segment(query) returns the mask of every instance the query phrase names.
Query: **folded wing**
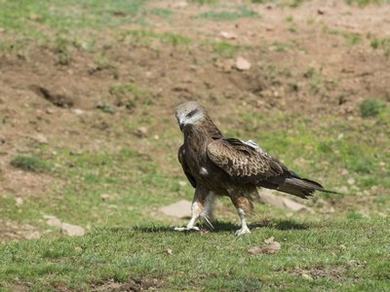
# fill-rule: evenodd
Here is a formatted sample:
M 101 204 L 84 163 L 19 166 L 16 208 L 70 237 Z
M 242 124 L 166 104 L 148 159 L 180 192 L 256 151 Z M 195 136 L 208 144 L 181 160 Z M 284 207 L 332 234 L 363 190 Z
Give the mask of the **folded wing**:
M 207 150 L 208 156 L 213 163 L 222 169 L 232 177 L 245 182 L 257 184 L 259 181 L 266 180 L 272 177 L 282 176 L 286 169 L 284 165 L 260 149 L 250 144 L 234 138 L 229 138 L 227 139 L 219 139 L 214 141 L 208 145 Z

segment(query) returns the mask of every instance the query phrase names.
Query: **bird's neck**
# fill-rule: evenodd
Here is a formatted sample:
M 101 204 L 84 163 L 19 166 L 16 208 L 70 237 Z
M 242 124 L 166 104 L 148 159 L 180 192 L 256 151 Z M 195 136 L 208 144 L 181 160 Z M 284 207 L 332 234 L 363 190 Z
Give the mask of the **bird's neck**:
M 184 132 L 184 138 L 186 142 L 196 143 L 194 144 L 201 145 L 207 143 L 211 140 L 223 138 L 223 136 L 221 132 L 213 122 L 210 118 L 207 117 L 198 123 L 194 125 L 189 125 L 185 127 Z

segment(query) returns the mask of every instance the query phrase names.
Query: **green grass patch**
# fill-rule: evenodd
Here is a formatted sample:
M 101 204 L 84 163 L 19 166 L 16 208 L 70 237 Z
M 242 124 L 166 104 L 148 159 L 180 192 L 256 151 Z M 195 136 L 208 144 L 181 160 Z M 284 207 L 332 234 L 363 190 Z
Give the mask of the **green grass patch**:
M 128 22 L 135 22 L 143 11 L 143 6 L 148 1 L 140 0 L 129 1 L 127 0 L 121 0 L 110 2 L 102 0 L 61 1 L 57 0 L 51 1 L 41 1 L 25 0 L 21 6 L 19 2 L 11 1 L 4 1 L 0 2 L 1 8 L 0 27 L 28 34 L 35 33 L 39 33 L 39 28 L 41 24 L 57 31 L 66 31 L 70 29 L 95 28 L 101 28 L 109 26 L 116 26 Z M 117 12 L 121 12 L 121 17 L 113 17 Z
M 211 44 L 213 52 L 221 56 L 226 57 L 234 57 L 240 49 L 240 46 L 223 41 L 219 41 L 221 42 L 214 42 Z
M 306 1 L 308 0 L 251 0 L 252 3 L 259 4 L 275 3 L 279 6 L 284 7 L 289 7 L 294 8 L 298 7 Z
M 380 39 L 376 38 L 372 40 L 370 44 L 373 49 L 380 49 L 384 51 L 385 56 L 389 57 L 390 55 L 390 38 L 386 38 Z
M 390 288 L 387 275 L 390 267 L 387 252 L 387 243 L 390 239 L 387 230 L 388 220 L 370 219 L 363 219 L 359 216 L 351 215 L 345 220 L 326 220 L 321 222 L 278 219 L 259 228 L 249 236 L 237 240 L 232 234 L 235 226 L 224 224 L 217 225 L 221 231 L 203 234 L 195 233 L 188 234 L 172 232 L 170 226 L 142 224 L 134 228 L 100 228 L 81 238 L 68 238 L 10 243 L 0 247 L 0 284 L 3 288 L 18 284 L 28 283 L 30 289 L 37 290 L 54 289 L 59 286 L 74 289 L 88 290 L 94 285 L 103 285 L 112 279 L 116 282 L 125 284 L 134 279 L 138 280 L 155 279 L 159 290 L 215 290 L 236 291 L 242 289 L 246 291 L 272 290 L 276 288 L 287 287 L 294 290 L 310 290 L 313 286 L 321 290 L 357 290 L 384 291 Z M 281 245 L 281 250 L 277 254 L 252 256 L 247 251 L 250 247 L 260 244 L 272 235 Z M 298 271 L 304 270 L 312 278 L 308 281 Z M 172 251 L 171 255 L 167 253 L 168 248 Z
M 129 37 L 132 43 L 139 44 L 144 44 L 149 45 L 153 43 L 153 41 L 158 41 L 164 44 L 175 46 L 183 46 L 190 45 L 192 42 L 191 38 L 177 34 L 168 32 L 164 33 L 159 33 L 149 30 L 132 30 L 124 32 L 124 38 Z
M 371 99 L 367 99 L 362 102 L 359 107 L 361 116 L 365 118 L 370 117 L 375 117 L 379 115 L 385 108 L 386 106 L 384 102 L 379 100 Z
M 258 17 L 259 15 L 254 11 L 250 9 L 245 6 L 242 6 L 236 10 L 232 11 L 211 11 L 205 12 L 199 15 L 199 17 L 204 19 L 216 21 L 233 21 L 241 18 L 245 18 Z
M 376 4 L 376 5 L 390 3 L 390 1 L 388 0 L 345 0 L 346 3 L 350 5 L 356 5 L 362 7 L 369 5 Z
M 50 164 L 46 161 L 36 156 L 30 155 L 19 155 L 12 159 L 10 163 L 13 167 L 28 171 L 40 173 L 41 172 L 49 172 L 52 168 Z

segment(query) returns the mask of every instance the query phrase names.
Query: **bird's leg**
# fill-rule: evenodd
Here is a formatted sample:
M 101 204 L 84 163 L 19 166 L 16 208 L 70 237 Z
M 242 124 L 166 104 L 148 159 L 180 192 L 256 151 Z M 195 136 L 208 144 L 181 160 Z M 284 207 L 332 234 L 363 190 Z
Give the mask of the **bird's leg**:
M 212 229 L 214 229 L 214 227 L 212 223 L 211 222 L 214 218 L 213 219 L 213 214 L 215 199 L 215 195 L 213 192 L 209 192 L 205 200 L 205 207 L 202 213 L 201 212 L 201 217 L 205 220 L 206 224 Z
M 203 208 L 199 202 L 195 200 L 194 200 L 192 204 L 191 210 L 192 214 L 191 218 L 186 227 L 175 227 L 175 230 L 178 231 L 190 231 L 192 230 L 199 231 L 199 227 L 195 226 L 196 221 L 198 220 L 202 212 Z
M 204 195 L 208 193 L 204 190 L 200 188 L 197 188 L 195 192 L 194 198 L 192 203 L 191 212 L 192 214 L 191 218 L 186 227 L 175 227 L 176 232 L 177 231 L 188 231 L 192 230 L 199 231 L 199 227 L 195 226 L 195 224 L 201 215 L 204 209 Z
M 246 219 L 245 214 L 246 216 L 246 211 L 244 210 L 250 210 L 254 207 L 253 206 L 252 202 L 246 197 L 242 196 L 240 197 L 232 197 L 233 204 L 234 204 L 237 210 L 238 214 L 240 218 L 241 228 L 234 233 L 238 236 L 251 233 L 247 225 Z
M 237 211 L 239 215 L 241 224 L 241 228 L 234 233 L 238 236 L 240 236 L 246 234 L 247 234 L 251 233 L 247 225 L 245 215 L 245 211 L 243 209 L 239 208 L 237 208 Z

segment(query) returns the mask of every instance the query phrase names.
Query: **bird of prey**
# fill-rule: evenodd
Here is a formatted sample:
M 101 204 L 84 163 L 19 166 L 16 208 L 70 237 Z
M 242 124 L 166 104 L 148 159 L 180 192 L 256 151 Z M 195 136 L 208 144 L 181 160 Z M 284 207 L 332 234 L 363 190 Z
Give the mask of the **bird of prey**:
M 181 130 L 184 136 L 184 142 L 178 152 L 178 158 L 185 174 L 195 191 L 191 209 L 192 215 L 190 220 L 186 227 L 178 227 L 174 229 L 179 231 L 190 230 L 200 230 L 195 224 L 199 218 L 203 218 L 211 227 L 210 217 L 212 219 L 213 203 L 216 196 L 229 196 L 237 210 L 241 223 L 241 228 L 235 232 L 239 236 L 250 232 L 246 222 L 246 216 L 253 208 L 253 200 L 258 196 L 257 188 L 262 187 L 276 190 L 304 198 L 311 196 L 315 191 L 331 192 L 326 190 L 318 183 L 308 179 L 302 178 L 288 168 L 278 160 L 267 153 L 253 141 L 244 141 L 234 138 L 226 138 L 212 121 L 204 107 L 194 101 L 190 101 L 177 106 L 175 114 Z

